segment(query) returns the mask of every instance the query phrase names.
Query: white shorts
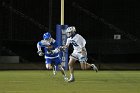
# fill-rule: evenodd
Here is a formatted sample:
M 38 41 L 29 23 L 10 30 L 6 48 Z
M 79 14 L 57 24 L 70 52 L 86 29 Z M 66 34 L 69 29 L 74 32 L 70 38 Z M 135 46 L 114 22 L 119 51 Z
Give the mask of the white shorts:
M 72 58 L 79 61 L 80 63 L 88 61 L 87 60 L 87 53 L 84 54 L 86 55 L 82 55 L 82 54 L 77 52 L 73 52 L 70 56 L 70 58 Z

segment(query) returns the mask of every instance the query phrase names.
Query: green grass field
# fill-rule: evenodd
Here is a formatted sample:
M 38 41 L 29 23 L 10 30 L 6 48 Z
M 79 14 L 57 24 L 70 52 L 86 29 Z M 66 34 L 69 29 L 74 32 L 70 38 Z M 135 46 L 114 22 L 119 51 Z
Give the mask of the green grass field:
M 75 75 L 76 81 L 71 83 L 68 83 L 64 81 L 60 72 L 60 70 L 54 78 L 52 75 L 52 71 L 42 70 L 9 70 L 7 71 L 0 71 L 0 93 L 140 93 L 140 71 L 100 71 L 97 73 L 94 71 L 75 71 Z M 67 73 L 68 75 L 68 70 Z

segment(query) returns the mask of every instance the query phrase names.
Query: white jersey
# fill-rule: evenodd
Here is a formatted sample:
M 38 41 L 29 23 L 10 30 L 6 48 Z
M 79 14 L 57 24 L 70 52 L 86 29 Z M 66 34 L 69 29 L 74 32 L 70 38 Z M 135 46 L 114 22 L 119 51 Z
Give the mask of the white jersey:
M 83 48 L 84 49 L 87 50 L 85 49 L 86 41 L 81 35 L 77 34 L 73 37 L 67 38 L 66 46 L 67 44 L 69 47 L 70 42 L 73 46 L 74 50 L 73 52 L 81 52 Z

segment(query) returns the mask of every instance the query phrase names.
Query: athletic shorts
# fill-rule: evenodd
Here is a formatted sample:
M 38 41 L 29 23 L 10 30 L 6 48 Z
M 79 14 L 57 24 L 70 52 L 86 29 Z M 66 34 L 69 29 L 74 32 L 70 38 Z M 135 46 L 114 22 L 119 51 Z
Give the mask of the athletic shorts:
M 60 57 L 57 57 L 52 59 L 50 58 L 45 58 L 45 63 L 48 64 L 53 64 L 57 66 L 61 64 L 61 62 L 62 62 Z
M 70 58 L 72 58 L 79 61 L 80 63 L 88 61 L 87 60 L 87 52 L 85 55 L 81 55 L 83 54 L 77 52 L 73 52 L 70 56 Z

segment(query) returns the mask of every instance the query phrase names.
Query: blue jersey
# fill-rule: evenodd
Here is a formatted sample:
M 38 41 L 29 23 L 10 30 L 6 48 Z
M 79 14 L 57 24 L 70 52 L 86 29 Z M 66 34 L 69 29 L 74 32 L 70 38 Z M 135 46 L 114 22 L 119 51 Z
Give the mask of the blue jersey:
M 43 40 L 42 39 L 39 43 L 38 41 L 38 45 L 42 48 L 44 48 L 45 57 L 58 57 L 59 54 L 57 53 L 49 53 L 49 51 L 53 50 L 58 47 L 58 45 L 56 41 L 52 38 L 51 37 L 51 41 Z

